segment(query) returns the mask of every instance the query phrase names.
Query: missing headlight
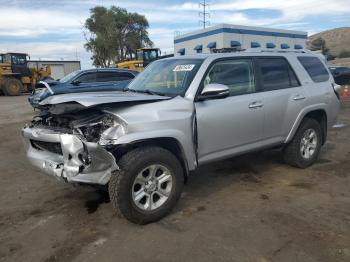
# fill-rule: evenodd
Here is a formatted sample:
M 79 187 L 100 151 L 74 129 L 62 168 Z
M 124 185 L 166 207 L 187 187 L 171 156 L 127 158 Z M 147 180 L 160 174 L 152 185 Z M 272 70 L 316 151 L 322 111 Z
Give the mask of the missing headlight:
M 85 139 L 89 142 L 98 142 L 100 139 L 102 133 L 106 130 L 115 126 L 118 126 L 119 124 L 114 116 L 109 114 L 105 114 L 105 115 L 89 118 L 91 119 L 85 119 L 85 121 L 79 121 L 79 123 L 74 123 L 76 124 L 74 127 L 76 131 L 80 134 L 85 137 Z
M 117 139 L 125 134 L 126 130 L 125 126 L 121 125 L 123 124 L 118 124 L 118 125 L 111 127 L 105 130 L 101 135 L 99 142 L 100 145 L 109 145 L 114 143 Z

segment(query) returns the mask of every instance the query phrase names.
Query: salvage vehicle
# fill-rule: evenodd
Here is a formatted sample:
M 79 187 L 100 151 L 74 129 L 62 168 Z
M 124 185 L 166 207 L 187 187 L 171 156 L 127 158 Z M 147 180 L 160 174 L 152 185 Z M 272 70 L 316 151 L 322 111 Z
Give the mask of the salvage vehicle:
M 338 88 L 324 63 L 315 55 L 305 52 L 257 52 L 245 51 L 236 53 L 203 54 L 162 59 L 152 63 L 136 77 L 124 92 L 110 92 L 70 94 L 49 97 L 41 103 L 42 111 L 22 130 L 28 159 L 32 164 L 48 174 L 65 182 L 108 185 L 110 199 L 117 212 L 134 223 L 144 224 L 159 220 L 171 211 L 178 200 L 188 175 L 202 165 L 248 152 L 281 146 L 285 162 L 296 167 L 305 168 L 315 163 L 326 140 L 327 130 L 335 122 L 340 105 Z
M 69 74 L 57 81 L 53 80 L 41 81 L 36 85 L 36 88 L 32 94 L 28 99 L 29 103 L 35 108 L 37 108 L 40 102 L 50 96 L 60 94 L 85 92 L 108 91 L 123 90 L 139 72 L 125 69 L 107 68 L 101 69 L 79 70 Z

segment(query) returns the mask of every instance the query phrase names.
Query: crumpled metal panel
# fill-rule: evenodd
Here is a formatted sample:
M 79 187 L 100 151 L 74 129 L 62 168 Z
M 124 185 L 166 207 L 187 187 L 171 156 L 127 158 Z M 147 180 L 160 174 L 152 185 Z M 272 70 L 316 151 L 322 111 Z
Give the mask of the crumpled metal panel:
M 63 176 L 69 181 L 104 184 L 108 183 L 112 172 L 118 168 L 114 156 L 96 143 L 83 141 L 75 135 L 65 134 L 61 134 L 61 142 L 64 160 L 63 171 Z M 90 163 L 84 164 L 81 158 L 83 154 L 87 154 Z
M 62 149 L 64 160 L 64 162 L 63 175 L 68 178 L 76 176 L 79 172 L 79 168 L 84 165 L 80 159 L 79 158 L 79 154 L 85 153 L 84 152 L 84 147 L 82 141 L 76 137 L 77 136 L 66 134 L 64 134 L 60 136 Z
M 75 102 L 87 107 L 103 104 L 113 103 L 130 102 L 154 101 L 171 99 L 169 97 L 153 95 L 136 93 L 129 92 L 115 91 L 105 92 L 81 93 L 76 93 L 59 95 L 51 96 L 41 102 L 40 105 L 54 105 L 67 103 L 71 102 Z
M 101 146 L 96 143 L 87 142 L 78 136 L 70 134 L 61 134 L 46 132 L 33 128 L 24 128 L 22 132 L 23 135 L 28 158 L 32 164 L 42 170 L 46 173 L 57 178 L 66 180 L 68 182 L 73 182 L 97 184 L 106 185 L 111 177 L 112 172 L 118 169 L 114 156 Z M 60 142 L 61 144 L 63 156 L 42 150 L 37 150 L 31 146 L 30 139 L 43 140 L 49 142 Z M 81 157 L 85 155 L 88 160 L 85 164 Z

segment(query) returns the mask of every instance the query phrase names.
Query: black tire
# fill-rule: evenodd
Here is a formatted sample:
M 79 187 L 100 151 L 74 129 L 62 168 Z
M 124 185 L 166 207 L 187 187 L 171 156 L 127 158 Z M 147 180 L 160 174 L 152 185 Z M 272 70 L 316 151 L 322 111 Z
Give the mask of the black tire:
M 316 162 L 319 156 L 322 144 L 322 131 L 320 123 L 316 120 L 311 118 L 305 118 L 302 122 L 292 140 L 284 149 L 284 159 L 286 163 L 292 166 L 300 168 L 306 168 L 310 166 Z M 314 130 L 316 134 L 316 147 L 313 154 L 308 158 L 303 157 L 301 150 L 301 145 L 304 134 L 309 130 Z
M 168 214 L 173 208 L 180 197 L 184 183 L 184 171 L 179 161 L 172 153 L 165 149 L 153 146 L 145 146 L 134 149 L 122 156 L 118 163 L 120 170 L 113 173 L 109 182 L 109 194 L 111 202 L 116 210 L 118 215 L 121 215 L 130 221 L 137 224 L 145 224 L 159 220 Z M 132 197 L 132 193 L 134 182 L 138 174 L 146 167 L 155 164 L 159 164 L 165 167 L 170 171 L 172 178 L 172 185 L 170 194 L 167 200 L 162 205 L 155 209 L 147 211 L 143 210 L 136 205 Z
M 19 96 L 24 88 L 22 82 L 19 80 L 15 78 L 5 78 L 3 81 L 2 85 L 2 89 L 3 93 L 7 96 Z

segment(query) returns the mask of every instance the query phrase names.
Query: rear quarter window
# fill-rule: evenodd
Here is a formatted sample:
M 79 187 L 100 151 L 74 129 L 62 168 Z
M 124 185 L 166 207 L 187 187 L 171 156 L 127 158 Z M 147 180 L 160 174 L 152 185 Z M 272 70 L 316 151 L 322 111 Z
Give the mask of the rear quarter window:
M 321 61 L 316 57 L 310 57 L 304 56 L 302 57 L 298 57 L 299 62 L 300 62 L 311 78 L 314 82 L 324 82 L 329 80 L 329 74 L 327 70 Z

